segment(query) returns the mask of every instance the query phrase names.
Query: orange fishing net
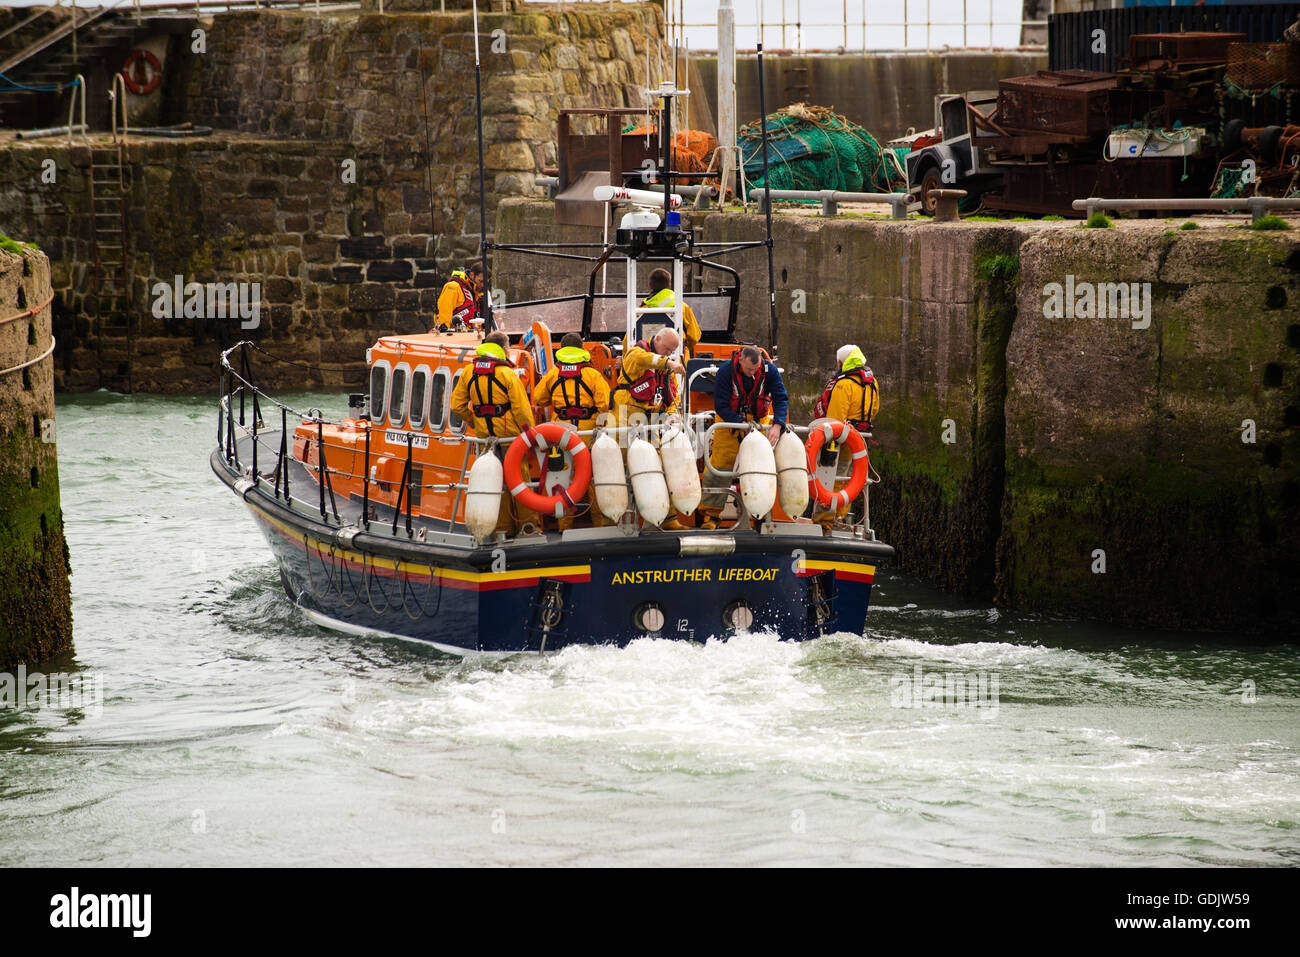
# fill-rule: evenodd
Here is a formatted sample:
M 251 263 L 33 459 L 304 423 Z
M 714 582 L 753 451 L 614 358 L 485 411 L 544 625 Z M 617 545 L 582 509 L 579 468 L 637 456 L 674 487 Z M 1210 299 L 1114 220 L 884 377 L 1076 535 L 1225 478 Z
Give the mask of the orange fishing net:
M 700 130 L 685 130 L 675 133 L 673 139 L 673 170 L 680 172 L 705 172 L 718 168 L 718 142 L 714 136 Z M 624 135 L 657 135 L 657 128 L 642 126 L 626 131 Z M 704 179 L 691 178 L 689 185 L 704 184 L 718 187 L 717 177 Z

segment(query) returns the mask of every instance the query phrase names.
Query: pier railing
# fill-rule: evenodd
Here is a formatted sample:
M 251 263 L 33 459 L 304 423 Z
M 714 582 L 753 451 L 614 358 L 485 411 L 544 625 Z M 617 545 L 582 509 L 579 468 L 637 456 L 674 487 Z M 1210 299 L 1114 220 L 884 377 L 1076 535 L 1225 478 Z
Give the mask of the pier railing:
M 762 186 L 749 189 L 749 199 L 758 202 L 758 212 L 763 214 L 768 196 L 774 201 L 821 201 L 823 216 L 837 216 L 839 203 L 876 203 L 891 205 L 891 219 L 906 220 L 909 206 L 916 206 L 912 194 L 894 192 L 886 193 L 847 192 L 832 190 L 768 190 Z
M 1167 210 L 1176 212 L 1217 210 L 1229 213 L 1247 211 L 1253 223 L 1274 210 L 1300 210 L 1300 198 L 1286 198 L 1259 196 L 1233 198 L 1171 198 L 1109 199 L 1094 197 L 1073 200 L 1072 209 L 1085 211 L 1089 218 L 1096 212 L 1104 210 L 1146 210 L 1150 211 Z

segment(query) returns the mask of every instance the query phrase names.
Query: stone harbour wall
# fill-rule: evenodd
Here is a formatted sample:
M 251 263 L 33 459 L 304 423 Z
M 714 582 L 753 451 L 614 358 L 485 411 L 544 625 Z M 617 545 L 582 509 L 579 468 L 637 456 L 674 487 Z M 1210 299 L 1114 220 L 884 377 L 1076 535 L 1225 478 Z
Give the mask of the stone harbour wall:
M 60 389 L 192 392 L 214 388 L 220 349 L 242 338 L 264 339 L 266 347 L 304 364 L 270 369 L 267 384 L 300 387 L 360 385 L 364 380 L 364 350 L 382 333 L 423 331 L 433 325 L 437 293 L 453 269 L 476 258 L 480 233 L 471 18 L 467 13 L 326 14 L 261 10 L 219 15 L 206 23 L 205 52 L 178 58 L 169 96 L 183 118 L 217 128 L 212 137 L 183 140 L 131 139 L 125 149 L 126 247 L 132 299 L 123 316 L 94 294 L 91 193 L 92 165 L 115 155 L 105 136 L 90 144 L 55 139 L 0 143 L 0 221 L 42 245 L 52 260 Z M 555 162 L 554 127 L 560 108 L 640 102 L 633 71 L 662 25 L 660 9 L 652 4 L 622 4 L 585 10 L 529 4 L 522 12 L 481 13 L 488 235 L 493 235 L 499 197 L 535 194 L 538 169 Z M 157 284 L 173 285 L 178 274 L 183 283 L 236 283 L 259 287 L 259 320 L 157 314 Z
M 1022 607 L 1166 626 L 1190 626 L 1239 631 L 1269 628 L 1292 635 L 1300 602 L 1300 450 L 1296 387 L 1300 364 L 1300 244 L 1291 233 L 1257 233 L 1227 224 L 1193 231 L 1067 229 L 1022 245 L 1019 314 L 1007 348 L 1007 476 L 998 595 Z M 1150 317 L 1047 318 L 1043 288 L 1071 276 L 1077 284 L 1122 281 L 1150 284 Z
M 872 521 L 881 538 L 897 547 L 899 567 L 974 598 L 1012 607 L 1145 626 L 1287 636 L 1300 609 L 1300 484 L 1297 480 L 1299 415 L 1294 394 L 1300 366 L 1300 244 L 1293 233 L 1245 230 L 1241 218 L 1207 221 L 1196 231 L 1173 230 L 1179 221 L 1126 221 L 1107 231 L 1060 223 L 896 222 L 859 215 L 827 218 L 783 212 L 774 217 L 774 263 L 780 326 L 780 360 L 796 409 L 808 417 L 842 343 L 861 345 L 882 386 L 872 459 L 883 481 L 872 489 Z M 1045 290 L 1072 277 L 1082 283 L 1150 283 L 1150 319 L 1081 314 L 1070 319 L 1044 317 Z M 586 282 L 560 278 L 571 267 L 518 256 L 500 261 L 496 279 L 514 301 L 583 290 Z M 742 274 L 740 337 L 768 345 L 765 252 L 756 249 L 728 259 Z M 591 230 L 554 230 L 550 204 L 520 200 L 502 206 L 503 236 L 516 241 L 592 241 Z M 754 213 L 688 212 L 702 241 L 760 239 L 764 221 Z

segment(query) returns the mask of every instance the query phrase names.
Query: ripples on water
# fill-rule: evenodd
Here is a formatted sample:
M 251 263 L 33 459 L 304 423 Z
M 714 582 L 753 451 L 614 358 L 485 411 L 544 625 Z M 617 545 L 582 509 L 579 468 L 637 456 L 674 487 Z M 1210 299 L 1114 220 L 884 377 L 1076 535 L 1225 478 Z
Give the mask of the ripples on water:
M 865 637 L 842 634 L 800 645 L 758 633 L 698 646 L 646 639 L 625 649 L 567 648 L 554 655 L 456 658 L 400 642 L 344 636 L 311 625 L 284 600 L 268 548 L 246 512 L 207 471 L 215 425 L 206 400 L 98 395 L 59 400 L 60 471 L 73 570 L 77 656 L 60 667 L 103 678 L 103 712 L 0 712 L 0 864 L 181 864 L 579 863 L 590 864 L 1295 864 L 1300 803 L 1300 674 L 1294 646 L 1228 648 L 1206 641 L 971 609 L 914 581 L 882 575 Z M 933 674 L 998 680 L 996 708 L 895 708 L 904 687 Z M 1246 680 L 1256 682 L 1258 702 L 1242 701 Z

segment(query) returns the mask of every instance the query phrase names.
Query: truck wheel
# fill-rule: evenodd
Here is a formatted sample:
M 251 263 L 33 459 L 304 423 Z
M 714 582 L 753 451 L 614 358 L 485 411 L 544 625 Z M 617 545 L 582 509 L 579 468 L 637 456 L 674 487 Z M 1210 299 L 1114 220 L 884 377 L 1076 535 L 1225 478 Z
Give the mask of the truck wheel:
M 934 191 L 943 188 L 940 170 L 937 166 L 930 165 L 924 168 L 920 174 L 919 199 L 921 207 L 920 214 L 933 217 L 935 209 L 937 198 L 933 195 Z

